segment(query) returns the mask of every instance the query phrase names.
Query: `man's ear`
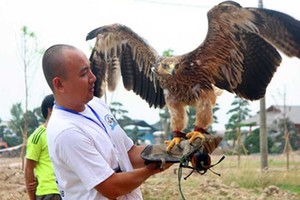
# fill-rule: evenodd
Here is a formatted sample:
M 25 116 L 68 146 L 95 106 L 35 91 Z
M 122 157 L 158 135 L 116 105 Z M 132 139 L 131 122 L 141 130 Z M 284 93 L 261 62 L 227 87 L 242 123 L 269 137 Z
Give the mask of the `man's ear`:
M 56 76 L 53 80 L 53 86 L 55 89 L 56 90 L 61 91 L 59 90 L 63 90 L 63 86 L 61 78 L 57 77 Z

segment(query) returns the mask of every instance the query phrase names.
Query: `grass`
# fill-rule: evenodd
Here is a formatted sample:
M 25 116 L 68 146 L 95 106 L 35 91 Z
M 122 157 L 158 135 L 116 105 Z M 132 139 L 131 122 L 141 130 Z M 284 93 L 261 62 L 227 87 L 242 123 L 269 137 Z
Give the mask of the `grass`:
M 260 171 L 260 159 L 259 155 L 241 156 L 239 166 L 238 164 L 238 156 L 226 156 L 225 160 L 213 168 L 214 171 L 221 173 L 221 178 L 209 172 L 202 176 L 197 174 L 194 174 L 186 180 L 181 180 L 182 190 L 187 200 L 194 199 L 200 200 L 203 199 L 207 200 L 224 199 L 246 199 L 258 199 L 264 192 L 265 188 L 274 187 L 280 189 L 281 195 L 287 191 L 289 192 L 292 198 L 284 197 L 289 199 L 300 199 L 300 155 L 294 153 L 290 158 L 289 171 L 286 167 L 286 160 L 284 156 L 273 156 L 269 155 L 268 160 L 268 170 L 264 171 Z M 181 199 L 178 189 L 178 185 L 177 174 L 173 172 L 178 166 L 174 165 L 172 168 L 161 174 L 157 174 L 146 181 L 142 186 L 143 195 L 145 200 L 150 200 L 154 199 L 158 200 Z M 214 155 L 212 158 L 212 163 L 216 162 L 221 156 Z M 264 199 L 279 199 L 281 200 L 283 197 L 273 196 Z M 185 168 L 183 178 L 191 171 Z M 297 196 L 291 194 L 293 193 Z
M 286 158 L 283 156 L 269 156 L 268 163 L 268 170 L 264 171 L 260 171 L 260 161 L 259 156 L 242 156 L 240 161 L 240 165 L 238 167 L 237 160 L 237 156 L 227 156 L 226 160 L 222 165 L 218 166 L 218 170 L 223 172 L 222 179 L 225 184 L 229 184 L 235 182 L 241 187 L 250 189 L 255 188 L 264 188 L 271 185 L 274 185 L 282 189 L 291 191 L 300 195 L 300 155 L 294 154 L 292 158 L 289 163 L 289 169 L 287 170 Z

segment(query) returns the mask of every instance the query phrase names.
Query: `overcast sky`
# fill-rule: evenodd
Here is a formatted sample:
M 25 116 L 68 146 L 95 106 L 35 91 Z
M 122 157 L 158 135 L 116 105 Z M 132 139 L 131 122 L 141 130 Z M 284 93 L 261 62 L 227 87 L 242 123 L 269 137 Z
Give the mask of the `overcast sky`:
M 103 25 L 114 23 L 121 23 L 127 25 L 144 38 L 160 53 L 168 49 L 173 49 L 175 54 L 181 54 L 192 50 L 202 43 L 207 32 L 207 11 L 222 1 L 210 0 L 142 0 L 112 0 L 108 1 L 100 0 L 68 1 L 58 0 L 45 1 L 35 0 L 0 0 L 0 25 L 1 29 L 0 46 L 0 67 L 2 75 L 0 79 L 0 119 L 5 120 L 10 120 L 10 110 L 13 104 L 21 102 L 24 107 L 25 92 L 22 62 L 18 53 L 20 44 L 21 28 L 24 24 L 37 35 L 40 47 L 46 49 L 54 44 L 61 43 L 71 44 L 83 50 L 89 56 L 89 47 L 93 45 L 94 41 L 85 42 L 85 35 L 93 29 Z M 267 90 L 266 101 L 267 106 L 275 104 L 283 104 L 283 96 L 286 95 L 286 105 L 300 105 L 300 61 L 297 57 L 292 59 L 283 56 L 283 62 L 274 76 Z M 123 86 L 119 84 L 119 89 L 107 100 L 121 102 L 129 112 L 129 116 L 135 119 L 145 120 L 151 124 L 159 120 L 158 109 L 150 109 L 147 103 L 142 100 L 132 92 L 123 91 Z M 46 83 L 41 69 L 41 65 L 39 61 L 32 69 L 29 79 L 30 88 L 29 93 L 29 110 L 39 106 L 44 96 L 51 92 Z M 297 0 L 263 0 L 264 7 L 284 12 L 299 20 L 300 16 Z M 228 120 L 227 112 L 233 99 L 234 95 L 225 92 L 218 100 L 221 110 L 216 113 L 220 123 L 213 126 L 217 129 L 223 129 L 224 125 Z M 258 0 L 238 0 L 243 7 L 257 7 Z M 259 110 L 259 101 L 251 102 L 250 108 L 253 114 Z

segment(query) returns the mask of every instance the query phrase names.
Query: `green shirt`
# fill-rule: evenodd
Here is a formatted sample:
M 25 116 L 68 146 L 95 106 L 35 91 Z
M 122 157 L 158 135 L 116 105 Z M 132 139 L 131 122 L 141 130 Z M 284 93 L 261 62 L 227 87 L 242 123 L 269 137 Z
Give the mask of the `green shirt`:
M 46 130 L 45 126 L 41 125 L 32 133 L 28 139 L 27 146 L 26 154 L 26 158 L 32 160 L 36 161 L 35 173 L 37 180 L 38 184 L 37 186 L 36 195 L 57 194 L 59 194 L 55 180 L 52 162 L 51 162 L 48 151 L 48 147 L 46 137 Z

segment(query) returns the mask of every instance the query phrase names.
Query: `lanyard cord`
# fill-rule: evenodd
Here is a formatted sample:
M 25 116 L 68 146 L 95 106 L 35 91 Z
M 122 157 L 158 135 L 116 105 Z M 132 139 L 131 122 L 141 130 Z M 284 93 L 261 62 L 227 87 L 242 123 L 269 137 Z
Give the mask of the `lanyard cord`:
M 93 122 L 99 126 L 100 128 L 104 130 L 109 137 L 110 137 L 107 130 L 105 126 L 101 120 L 99 115 L 96 112 L 91 106 L 87 104 L 87 105 L 92 112 L 100 123 L 100 124 L 92 118 L 75 111 L 61 106 L 56 104 L 56 108 L 67 112 L 82 116 L 83 117 Z
M 100 116 L 97 113 L 91 106 L 87 104 L 87 105 L 92 112 L 100 123 L 100 124 L 92 118 L 75 111 L 71 110 L 67 108 L 65 108 L 56 104 L 56 108 L 67 112 L 82 116 L 83 117 L 93 122 L 99 126 L 100 128 L 104 130 L 109 137 L 110 138 L 111 138 L 105 126 L 101 120 Z M 115 157 L 117 157 L 117 161 L 116 161 L 118 165 L 119 166 L 113 169 L 116 173 L 121 172 L 122 172 L 118 158 L 118 156 Z M 112 144 L 114 147 L 116 146 L 112 143 Z

